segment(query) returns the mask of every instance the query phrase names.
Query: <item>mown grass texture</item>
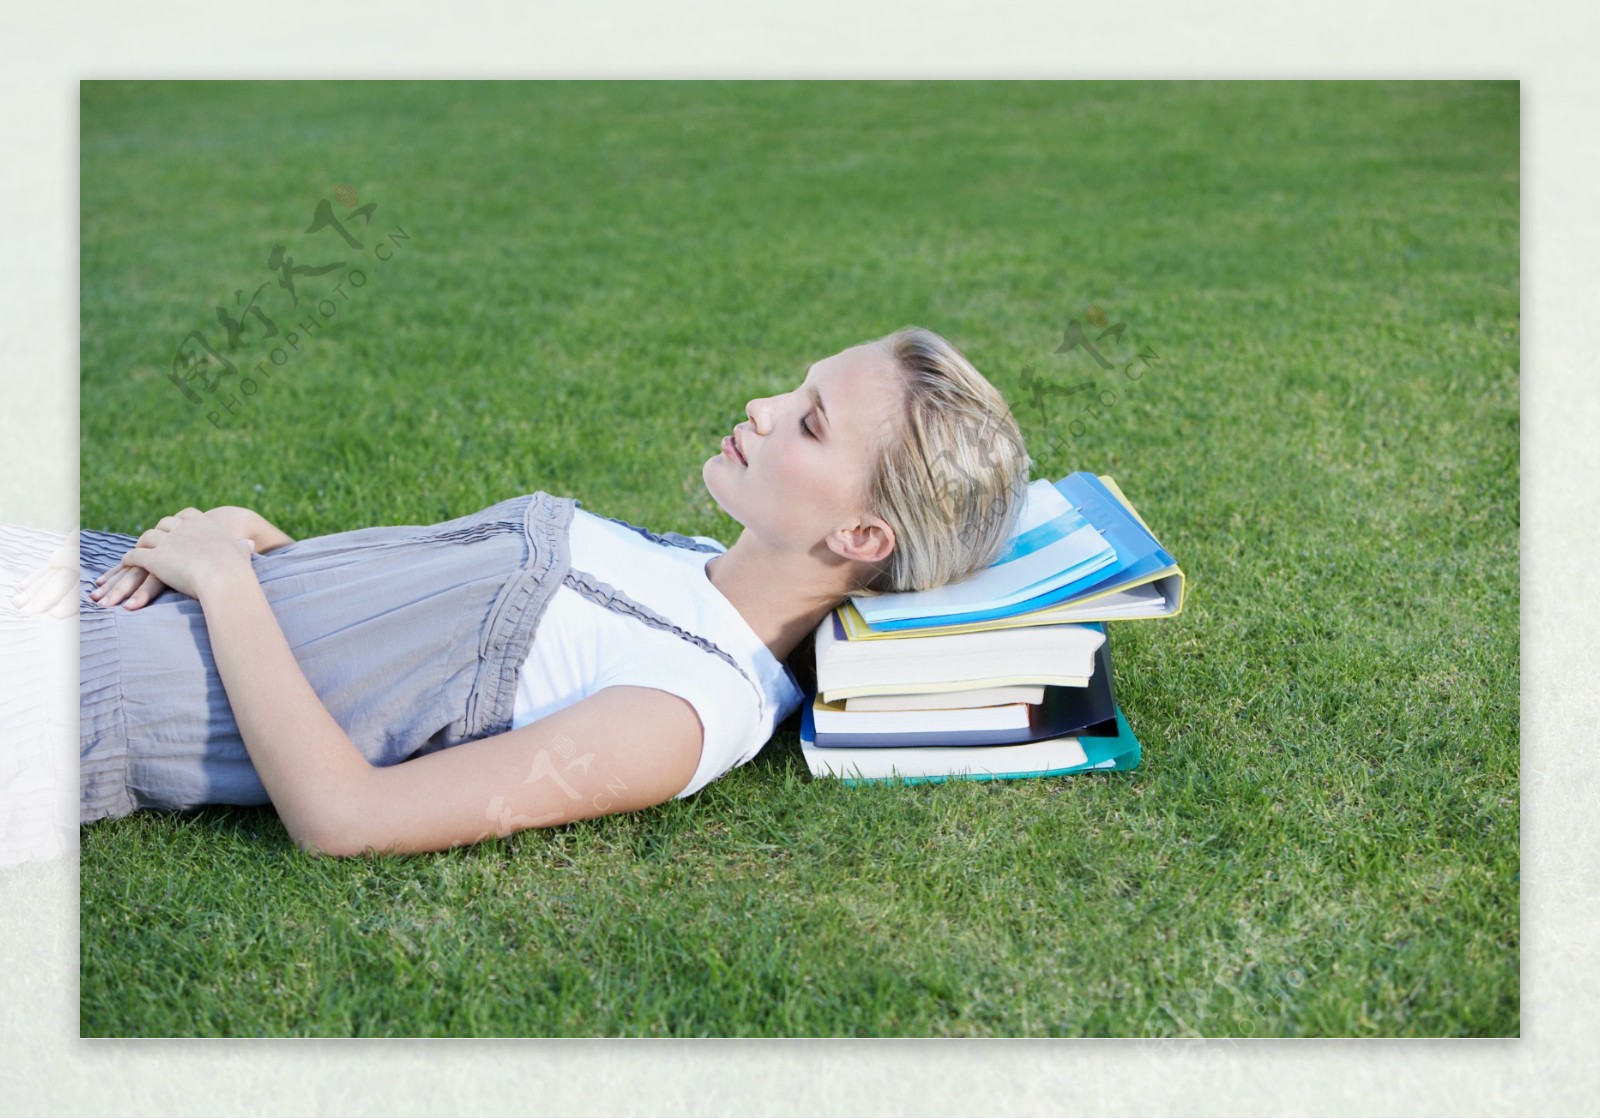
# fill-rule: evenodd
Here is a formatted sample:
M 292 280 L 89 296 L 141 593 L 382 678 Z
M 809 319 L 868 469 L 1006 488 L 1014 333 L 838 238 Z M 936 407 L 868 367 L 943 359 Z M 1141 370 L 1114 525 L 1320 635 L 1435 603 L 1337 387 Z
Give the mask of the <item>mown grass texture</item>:
M 852 788 L 806 777 L 792 720 L 753 762 L 682 802 L 427 856 L 318 861 L 296 852 L 270 808 L 139 815 L 82 830 L 81 1025 L 85 1035 L 1513 1035 L 1519 1033 L 1518 808 L 1518 86 L 1514 83 L 84 83 L 81 97 L 81 523 L 134 533 L 184 505 L 248 504 L 298 538 L 379 523 L 435 523 L 540 488 L 647 527 L 733 539 L 736 528 L 700 487 L 699 469 L 751 397 L 791 388 L 810 361 L 913 322 L 952 339 L 1011 399 L 1042 477 L 1088 469 L 1114 476 L 1188 573 L 1191 597 L 1179 619 L 1112 625 L 1118 699 L 1145 751 L 1135 773 L 1010 782 Z M 220 338 L 214 306 L 240 310 L 263 282 L 258 304 L 301 339 L 279 366 L 251 316 L 234 355 L 271 371 L 231 410 L 188 402 L 166 373 L 189 330 Z M 1060 346 L 1095 307 L 1127 330 L 1102 346 L 1112 369 Z M 303 233 L 341 184 L 374 208 L 370 223 Z M 266 265 L 275 244 L 326 275 L 297 275 L 298 308 Z

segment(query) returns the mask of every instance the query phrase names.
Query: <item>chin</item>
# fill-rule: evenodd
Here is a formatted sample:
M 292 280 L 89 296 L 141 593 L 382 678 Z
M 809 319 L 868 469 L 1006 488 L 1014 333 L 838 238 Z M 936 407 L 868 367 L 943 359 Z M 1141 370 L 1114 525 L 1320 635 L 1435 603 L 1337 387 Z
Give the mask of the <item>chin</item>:
M 744 525 L 743 519 L 729 507 L 718 490 L 718 486 L 712 482 L 714 468 L 721 459 L 720 454 L 708 459 L 702 469 L 702 481 L 707 493 L 722 512 L 739 524 Z

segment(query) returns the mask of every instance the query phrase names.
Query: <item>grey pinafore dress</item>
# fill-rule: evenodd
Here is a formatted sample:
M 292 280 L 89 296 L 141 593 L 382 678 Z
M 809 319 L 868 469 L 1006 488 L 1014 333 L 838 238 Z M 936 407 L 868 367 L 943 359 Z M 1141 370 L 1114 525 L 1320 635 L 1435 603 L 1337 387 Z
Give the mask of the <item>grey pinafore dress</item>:
M 301 540 L 251 560 L 256 574 L 302 670 L 337 722 L 372 763 L 382 766 L 510 729 L 518 677 L 546 603 L 571 572 L 567 534 L 577 502 L 539 492 L 514 498 L 438 525 L 376 527 Z M 137 611 L 102 607 L 87 598 L 97 574 L 115 565 L 136 540 L 125 534 L 85 531 L 80 533 L 80 822 L 125 815 L 139 808 L 185 809 L 207 804 L 259 805 L 270 803 L 245 748 L 216 668 L 199 601 L 170 589 Z M 668 544 L 698 547 L 677 534 L 645 534 Z

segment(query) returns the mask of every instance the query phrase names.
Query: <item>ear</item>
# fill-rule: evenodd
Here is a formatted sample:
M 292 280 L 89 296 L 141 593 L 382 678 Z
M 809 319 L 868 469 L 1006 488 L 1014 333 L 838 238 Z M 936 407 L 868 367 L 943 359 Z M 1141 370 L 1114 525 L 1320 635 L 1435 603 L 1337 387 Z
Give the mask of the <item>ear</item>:
M 896 543 L 894 531 L 888 523 L 872 514 L 863 513 L 854 521 L 840 526 L 831 532 L 825 541 L 831 551 L 845 559 L 870 564 L 878 564 L 889 557 Z

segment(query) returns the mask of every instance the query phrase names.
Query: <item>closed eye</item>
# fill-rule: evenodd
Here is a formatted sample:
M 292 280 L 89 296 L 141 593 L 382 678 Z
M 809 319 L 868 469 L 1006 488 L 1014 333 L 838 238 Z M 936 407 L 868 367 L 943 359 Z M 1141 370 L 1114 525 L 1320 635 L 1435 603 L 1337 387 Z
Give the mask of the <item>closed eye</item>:
M 806 422 L 810 414 L 802 417 L 800 421 L 800 428 L 805 436 L 813 439 L 817 438 L 816 434 L 811 431 Z

